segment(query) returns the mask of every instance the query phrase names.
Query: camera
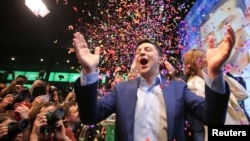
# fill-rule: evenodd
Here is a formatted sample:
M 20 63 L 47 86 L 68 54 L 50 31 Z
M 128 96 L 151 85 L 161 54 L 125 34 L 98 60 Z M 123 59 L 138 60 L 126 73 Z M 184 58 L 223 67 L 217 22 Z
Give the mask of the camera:
M 47 119 L 47 125 L 41 127 L 40 132 L 46 134 L 51 132 L 55 130 L 56 128 L 55 123 L 56 125 L 56 122 L 63 118 L 63 117 L 65 114 L 64 110 L 61 108 L 56 109 L 55 111 L 47 113 L 46 115 Z
M 24 85 L 25 82 L 22 80 L 17 80 L 16 83 L 16 85 Z
M 13 137 L 22 132 L 28 128 L 30 127 L 31 123 L 29 119 L 21 119 L 21 120 L 17 122 L 13 122 L 8 125 L 8 135 L 11 137 Z
M 44 76 L 46 72 L 44 70 L 40 70 L 42 71 L 39 71 L 38 76 L 36 79 L 37 80 L 41 80 L 45 81 Z
M 2 137 L 1 140 L 12 140 L 12 138 L 16 137 L 18 134 L 24 131 L 30 127 L 31 125 L 31 123 L 29 119 L 21 119 L 20 121 L 16 122 L 12 122 L 8 124 L 8 135 Z

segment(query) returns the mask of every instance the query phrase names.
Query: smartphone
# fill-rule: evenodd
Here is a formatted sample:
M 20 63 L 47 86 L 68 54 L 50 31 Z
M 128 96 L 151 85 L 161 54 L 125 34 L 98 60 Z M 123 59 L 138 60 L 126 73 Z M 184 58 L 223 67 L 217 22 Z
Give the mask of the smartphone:
M 49 102 L 50 98 L 50 96 L 48 95 L 41 95 L 40 97 L 46 100 L 46 102 Z

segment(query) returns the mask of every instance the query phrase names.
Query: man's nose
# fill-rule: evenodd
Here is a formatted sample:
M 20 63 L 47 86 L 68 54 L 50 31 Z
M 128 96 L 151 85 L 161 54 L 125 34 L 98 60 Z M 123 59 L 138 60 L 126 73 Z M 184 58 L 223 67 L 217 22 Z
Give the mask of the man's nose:
M 144 51 L 141 51 L 140 54 L 140 56 L 144 56 L 145 55 Z

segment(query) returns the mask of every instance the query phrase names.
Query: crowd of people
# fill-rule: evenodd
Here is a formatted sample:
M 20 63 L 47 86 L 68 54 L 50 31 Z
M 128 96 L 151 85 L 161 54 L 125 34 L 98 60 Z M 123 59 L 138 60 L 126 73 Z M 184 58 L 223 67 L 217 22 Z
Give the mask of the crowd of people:
M 10 85 L 1 89 L 0 97 L 1 95 L 0 104 L 0 141 L 40 141 L 44 140 L 53 141 L 51 140 L 77 141 L 81 140 L 88 141 L 92 141 L 95 139 L 100 141 L 104 141 L 106 132 L 104 124 L 86 125 L 82 124 L 79 117 L 78 107 L 75 96 L 74 91 L 69 91 L 66 97 L 62 97 L 61 91 L 57 87 L 50 85 L 50 83 L 44 80 L 35 80 L 30 88 L 24 86 L 28 79 L 29 78 L 23 75 L 18 75 L 11 83 Z

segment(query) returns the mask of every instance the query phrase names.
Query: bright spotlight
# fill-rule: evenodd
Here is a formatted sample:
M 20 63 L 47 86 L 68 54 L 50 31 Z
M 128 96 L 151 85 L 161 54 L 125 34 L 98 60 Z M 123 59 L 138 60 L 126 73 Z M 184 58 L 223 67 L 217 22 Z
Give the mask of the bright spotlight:
M 33 13 L 34 14 L 38 17 L 40 16 L 43 17 L 47 15 L 50 11 L 48 10 L 46 6 L 42 1 L 43 0 L 25 0 L 25 4 Z

